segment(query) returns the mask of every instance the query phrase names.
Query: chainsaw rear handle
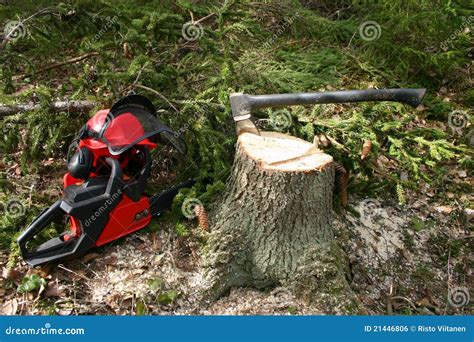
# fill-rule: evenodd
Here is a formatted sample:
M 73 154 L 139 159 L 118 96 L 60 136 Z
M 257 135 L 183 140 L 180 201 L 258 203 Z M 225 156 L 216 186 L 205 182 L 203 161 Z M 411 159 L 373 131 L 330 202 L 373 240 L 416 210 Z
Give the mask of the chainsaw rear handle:
M 35 250 L 28 250 L 27 246 L 27 242 L 48 226 L 55 220 L 62 218 L 66 214 L 74 215 L 78 210 L 90 216 L 90 211 L 92 211 L 115 193 L 123 188 L 122 175 L 122 171 L 118 160 L 111 158 L 106 158 L 106 162 L 111 168 L 111 173 L 107 183 L 106 189 L 104 194 L 76 204 L 69 203 L 62 198 L 46 209 L 40 214 L 17 239 L 20 250 L 23 257 L 30 265 L 35 266 L 51 259 L 52 260 L 67 256 L 73 255 L 81 250 L 90 247 L 83 245 L 92 243 L 94 240 L 89 238 L 84 239 L 86 232 L 82 232 L 82 236 L 77 240 L 63 240 L 59 238 L 54 238 L 40 246 Z M 65 233 L 60 235 L 61 238 Z
M 414 107 L 418 106 L 421 102 L 427 89 L 417 89 L 401 88 L 399 89 L 382 89 L 352 90 L 325 92 L 301 93 L 276 94 L 266 95 L 249 95 L 242 93 L 234 93 L 230 95 L 230 100 L 234 121 L 245 120 L 249 118 L 252 110 L 261 108 L 282 107 L 297 105 L 306 105 L 321 104 L 378 101 L 391 101 L 404 103 Z

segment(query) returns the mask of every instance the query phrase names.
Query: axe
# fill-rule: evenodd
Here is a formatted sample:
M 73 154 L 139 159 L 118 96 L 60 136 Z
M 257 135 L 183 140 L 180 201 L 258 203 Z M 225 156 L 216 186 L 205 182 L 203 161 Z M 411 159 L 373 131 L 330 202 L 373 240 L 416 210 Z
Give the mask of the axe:
M 298 93 L 277 94 L 263 95 L 250 95 L 242 93 L 231 93 L 230 100 L 233 118 L 236 123 L 237 135 L 245 132 L 260 134 L 254 122 L 254 118 L 251 114 L 253 110 L 261 108 L 282 107 L 297 105 L 304 105 L 357 102 L 376 101 L 391 101 L 404 103 L 416 108 L 421 102 L 426 92 L 426 89 L 417 89 L 401 88 L 399 89 L 379 89 L 357 90 L 351 90 L 324 92 Z

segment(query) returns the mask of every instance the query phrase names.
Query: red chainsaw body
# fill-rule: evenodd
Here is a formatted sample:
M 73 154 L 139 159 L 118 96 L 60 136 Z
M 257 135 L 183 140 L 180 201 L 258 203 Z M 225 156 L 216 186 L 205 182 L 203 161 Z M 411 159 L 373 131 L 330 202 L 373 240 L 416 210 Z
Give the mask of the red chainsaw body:
M 160 121 L 156 114 L 156 110 L 150 101 L 140 95 L 131 95 L 120 100 L 111 108 L 98 111 L 80 130 L 70 147 L 74 154 L 68 160 L 68 171 L 63 177 L 63 197 L 50 207 L 44 210 L 28 227 L 17 240 L 23 257 L 30 265 L 34 266 L 53 261 L 70 259 L 82 255 L 92 248 L 101 246 L 146 227 L 150 222 L 152 217 L 160 215 L 162 211 L 170 207 L 173 198 L 180 188 L 194 183 L 188 181 L 166 191 L 159 195 L 148 197 L 145 192 L 147 180 L 151 173 L 152 158 L 150 152 L 160 144 L 170 144 L 182 153 L 182 147 L 176 139 L 176 133 Z M 27 242 L 53 222 L 57 223 L 63 221 L 66 231 L 33 249 L 28 248 Z
M 124 195 L 122 199 L 116 208 L 114 208 L 110 214 L 110 219 L 96 243 L 97 247 L 108 243 L 119 238 L 134 232 L 145 227 L 149 224 L 151 219 L 150 208 L 148 197 L 144 196 L 137 202 L 132 201 L 128 196 Z

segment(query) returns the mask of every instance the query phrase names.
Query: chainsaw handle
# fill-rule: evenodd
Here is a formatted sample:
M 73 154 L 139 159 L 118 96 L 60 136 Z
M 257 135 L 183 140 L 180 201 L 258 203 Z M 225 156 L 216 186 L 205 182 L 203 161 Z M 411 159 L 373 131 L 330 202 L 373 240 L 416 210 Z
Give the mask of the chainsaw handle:
M 26 245 L 27 241 L 28 241 L 36 235 L 47 226 L 56 218 L 60 217 L 65 213 L 61 210 L 60 205 L 63 199 L 60 199 L 47 209 L 43 210 L 40 214 L 18 238 L 17 241 L 19 245 L 22 255 L 27 255 L 28 251 Z
M 252 110 L 260 108 L 280 107 L 300 105 L 323 104 L 374 101 L 392 101 L 404 103 L 414 107 L 418 106 L 421 102 L 427 89 L 417 89 L 402 88 L 398 89 L 380 89 L 352 90 L 325 92 L 301 93 L 276 94 L 266 95 L 249 95 L 241 93 L 235 93 L 230 95 L 230 99 L 234 121 L 244 120 L 249 118 Z
M 122 175 L 123 173 L 118 160 L 110 157 L 107 157 L 105 160 L 107 164 L 111 167 L 111 172 L 110 177 L 108 181 L 105 194 L 106 196 L 110 196 L 110 194 L 113 194 L 119 190 L 123 187 Z
M 63 216 L 65 213 L 61 206 L 64 201 L 60 199 L 47 209 L 43 210 L 22 234 L 17 239 L 22 254 L 26 252 L 27 254 L 26 242 L 36 235 L 47 226 L 56 218 Z M 111 166 L 111 175 L 108 181 L 105 194 L 103 196 L 107 198 L 119 190 L 120 190 L 122 181 L 121 182 L 122 172 L 118 160 L 111 158 L 106 158 L 106 162 Z

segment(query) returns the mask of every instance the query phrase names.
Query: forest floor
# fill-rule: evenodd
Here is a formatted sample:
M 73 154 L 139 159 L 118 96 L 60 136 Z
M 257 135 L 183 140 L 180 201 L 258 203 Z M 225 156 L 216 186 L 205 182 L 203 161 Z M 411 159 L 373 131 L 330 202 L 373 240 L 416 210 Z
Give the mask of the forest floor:
M 208 233 L 191 223 L 187 236 L 178 236 L 171 222 L 156 218 L 157 231 L 144 230 L 89 253 L 82 258 L 50 268 L 30 269 L 22 261 L 14 270 L 3 269 L 3 314 L 56 314 L 60 315 L 83 314 L 171 314 L 175 315 L 192 314 L 242 315 L 257 314 L 303 315 L 308 314 L 349 314 L 343 307 L 328 307 L 323 297 L 320 302 L 307 303 L 302 298 L 296 298 L 284 287 L 262 290 L 247 288 L 235 288 L 226 296 L 213 303 L 207 302 L 200 296 L 205 285 L 201 263 L 201 242 Z M 463 293 L 468 295 L 471 282 L 469 251 L 472 247 L 466 227 L 473 212 L 453 216 L 460 208 L 429 204 L 430 189 L 426 189 L 426 195 L 414 197 L 409 205 L 401 206 L 395 202 L 351 197 L 350 206 L 353 210 L 335 213 L 333 224 L 338 242 L 347 254 L 349 267 L 346 279 L 363 306 L 365 314 L 473 314 L 473 307 L 468 301 L 457 307 L 453 291 L 460 291 L 458 301 L 463 301 Z M 25 277 L 38 273 L 47 283 L 35 292 L 18 294 L 17 287 Z M 37 192 L 51 195 L 61 187 L 53 172 L 50 178 L 35 183 Z M 450 177 L 457 182 L 473 182 L 460 170 L 453 170 Z M 6 264 L 9 253 L 1 253 L 0 264 Z

